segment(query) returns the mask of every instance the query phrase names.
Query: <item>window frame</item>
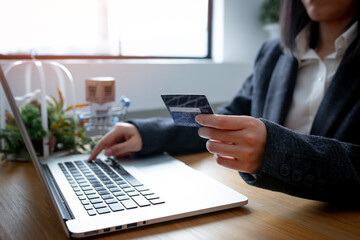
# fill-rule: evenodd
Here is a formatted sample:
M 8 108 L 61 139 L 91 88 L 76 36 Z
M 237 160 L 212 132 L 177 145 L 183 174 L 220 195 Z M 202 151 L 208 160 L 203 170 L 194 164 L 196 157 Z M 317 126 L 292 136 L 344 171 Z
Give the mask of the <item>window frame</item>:
M 6 55 L 0 53 L 0 60 L 26 60 L 35 58 L 39 60 L 80 60 L 103 59 L 109 59 L 113 60 L 118 59 L 212 59 L 212 45 L 213 41 L 212 37 L 213 19 L 213 0 L 208 0 L 208 11 L 207 28 L 208 32 L 207 41 L 207 55 L 203 57 L 177 56 L 124 56 L 118 55 L 120 56 L 106 55 L 42 55 L 20 54 L 12 54 Z

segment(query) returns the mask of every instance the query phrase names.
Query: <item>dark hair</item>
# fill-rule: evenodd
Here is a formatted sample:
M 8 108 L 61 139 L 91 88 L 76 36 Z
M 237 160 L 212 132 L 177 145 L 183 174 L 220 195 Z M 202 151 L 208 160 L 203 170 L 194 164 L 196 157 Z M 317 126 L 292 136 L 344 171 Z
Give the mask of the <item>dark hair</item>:
M 282 0 L 282 3 L 280 17 L 280 35 L 281 43 L 284 49 L 293 52 L 296 50 L 296 43 L 295 41 L 296 37 L 299 33 L 308 23 L 312 22 L 312 25 L 310 37 L 310 47 L 315 48 L 318 40 L 318 24 L 310 19 L 307 13 L 305 8 L 300 0 Z M 356 21 L 359 21 L 358 30 L 360 35 L 360 4 L 357 3 L 357 13 L 354 19 L 351 24 Z M 355 54 L 360 54 L 360 41 L 356 42 Z

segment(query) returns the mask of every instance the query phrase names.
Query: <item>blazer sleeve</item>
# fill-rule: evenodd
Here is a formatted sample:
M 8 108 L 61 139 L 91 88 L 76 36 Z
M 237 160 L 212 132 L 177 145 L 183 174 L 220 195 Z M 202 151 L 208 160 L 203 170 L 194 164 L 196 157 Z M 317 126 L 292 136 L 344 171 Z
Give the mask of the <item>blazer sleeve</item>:
M 269 121 L 261 119 L 265 123 L 267 130 L 267 143 L 264 163 L 259 173 L 253 174 L 239 173 L 248 184 L 262 188 L 281 192 L 300 197 L 325 201 L 348 201 L 359 199 L 358 194 L 360 187 L 360 161 L 360 145 L 342 142 L 332 138 L 328 138 L 320 136 L 299 134 L 291 130 Z
M 188 127 L 176 126 L 171 118 L 157 118 L 135 119 L 128 121 L 135 125 L 139 131 L 142 138 L 143 144 L 142 150 L 137 153 L 137 155 L 144 155 L 155 154 L 159 153 L 166 152 L 170 154 L 187 154 L 197 152 L 206 151 L 206 140 L 202 138 L 198 135 L 198 128 L 194 127 Z

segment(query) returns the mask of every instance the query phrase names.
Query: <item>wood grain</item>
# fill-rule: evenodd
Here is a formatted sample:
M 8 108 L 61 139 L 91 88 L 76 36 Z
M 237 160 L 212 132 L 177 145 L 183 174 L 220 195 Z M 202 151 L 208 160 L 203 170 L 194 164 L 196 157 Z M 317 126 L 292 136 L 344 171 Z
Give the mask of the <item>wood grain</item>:
M 95 237 L 95 239 L 195 239 L 339 239 L 343 240 L 352 239 L 360 239 L 360 207 L 338 206 L 326 203 L 298 198 L 279 193 L 248 186 L 235 171 L 218 166 L 211 154 L 205 153 L 196 154 L 176 157 L 190 166 L 244 194 L 249 198 L 249 203 L 244 207 L 183 219 Z M 33 167 L 30 162 L 18 162 L 2 161 L 0 165 L 0 239 L 4 240 L 11 239 L 67 239 L 63 232 Z

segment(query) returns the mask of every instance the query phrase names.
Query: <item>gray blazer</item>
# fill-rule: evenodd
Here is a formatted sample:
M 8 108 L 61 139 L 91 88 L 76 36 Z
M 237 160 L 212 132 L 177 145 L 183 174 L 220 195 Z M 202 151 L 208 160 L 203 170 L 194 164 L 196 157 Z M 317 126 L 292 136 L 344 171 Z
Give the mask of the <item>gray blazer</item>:
M 287 115 L 291 102 L 298 69 L 298 62 L 292 55 L 284 53 L 277 39 L 266 43 L 259 51 L 255 61 L 253 74 L 246 80 L 243 86 L 230 103 L 217 109 L 219 114 L 238 115 L 251 115 L 263 121 L 267 128 L 267 142 L 265 158 L 260 172 L 255 175 L 240 173 L 243 179 L 250 185 L 281 192 L 300 197 L 328 201 L 346 200 L 355 198 L 360 190 L 360 73 L 359 69 L 360 56 L 353 57 L 350 62 L 347 57 L 352 51 L 357 38 L 347 51 L 326 93 L 315 118 L 310 134 L 306 135 L 297 133 L 282 126 Z M 148 119 L 135 119 L 130 121 L 138 127 L 143 140 L 143 148 L 138 154 L 151 154 L 165 152 L 172 154 L 184 154 L 206 150 L 205 145 L 206 141 L 198 136 L 196 128 L 180 127 L 174 126 L 172 120 L 167 118 L 152 118 Z

